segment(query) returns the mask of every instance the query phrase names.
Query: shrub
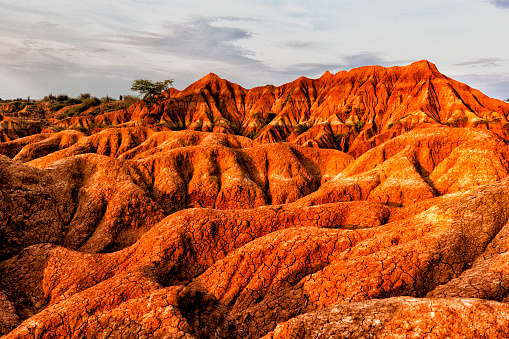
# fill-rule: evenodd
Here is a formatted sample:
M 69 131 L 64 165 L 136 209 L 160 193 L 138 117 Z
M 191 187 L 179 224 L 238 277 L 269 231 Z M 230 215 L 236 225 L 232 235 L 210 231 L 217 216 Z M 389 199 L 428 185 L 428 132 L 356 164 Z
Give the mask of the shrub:
M 41 101 L 41 102 L 45 102 L 54 100 L 55 98 L 51 93 L 50 94 L 44 97 Z
M 80 108 L 80 112 L 83 112 L 87 110 L 92 107 L 100 105 L 101 103 L 99 99 L 95 97 L 91 97 L 82 101 L 82 104 Z
M 365 122 L 360 120 L 356 120 L 358 121 L 354 121 L 353 124 L 357 132 L 360 132 L 364 126 L 365 124 Z
M 86 99 L 87 99 L 91 98 L 91 94 L 89 93 L 83 93 L 77 98 L 80 99 L 82 101 Z
M 291 98 L 293 94 L 294 91 L 290 91 L 292 92 L 286 96 L 284 101 L 282 105 L 282 109 L 284 107 Z
M 239 130 L 238 126 L 229 120 L 223 117 L 216 117 L 214 120 L 214 124 L 220 126 L 222 125 L 220 124 L 225 124 L 229 126 L 233 131 L 236 134 L 238 134 Z
M 295 126 L 294 131 L 296 133 L 299 135 L 305 132 L 311 128 L 306 124 L 308 123 L 299 123 L 299 124 Z
M 81 104 L 82 101 L 78 99 L 72 98 L 68 98 L 70 99 L 66 100 L 64 104 L 68 106 L 77 104 Z
M 123 95 L 124 108 L 128 108 L 129 107 L 139 100 L 136 96 L 129 95 L 125 95 L 124 97 Z
M 339 147 L 340 147 L 342 139 L 348 136 L 348 134 L 338 133 L 333 135 L 334 139 L 334 140 L 338 148 Z
M 106 103 L 110 103 L 108 102 L 115 101 L 107 95 L 106 97 L 102 97 L 101 100 L 101 102 Z
M 262 128 L 269 124 L 276 116 L 276 114 L 272 112 L 268 112 L 270 113 L 267 113 L 267 117 L 263 119 L 260 121 L 263 127 Z
M 57 104 L 51 107 L 50 109 L 52 112 L 56 112 L 60 110 L 65 107 L 66 107 L 66 105 L 61 103 L 60 103 L 58 104 Z
M 64 102 L 68 100 L 69 98 L 69 96 L 64 94 L 59 94 L 56 98 L 57 101 L 60 102 Z
M 258 135 L 258 133 L 254 131 L 249 131 L 246 136 L 247 137 L 254 140 Z
M 253 118 L 254 118 L 259 121 L 260 125 L 260 129 L 262 129 L 266 126 L 277 116 L 276 114 L 272 112 L 267 112 L 269 113 L 256 113 L 252 114 Z

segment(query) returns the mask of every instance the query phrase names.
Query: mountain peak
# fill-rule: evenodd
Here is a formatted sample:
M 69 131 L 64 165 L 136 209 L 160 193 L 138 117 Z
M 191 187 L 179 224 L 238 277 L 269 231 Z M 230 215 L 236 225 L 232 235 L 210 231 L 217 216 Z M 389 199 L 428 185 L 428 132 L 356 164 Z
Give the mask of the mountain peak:
M 437 66 L 433 63 L 427 60 L 423 59 L 410 64 L 411 65 L 406 66 L 406 68 L 408 68 L 412 70 L 412 71 L 421 70 L 431 70 L 432 72 L 436 72 L 440 73 L 438 70 Z
M 217 74 L 210 72 L 199 80 L 201 82 L 212 82 L 224 80 L 217 75 Z

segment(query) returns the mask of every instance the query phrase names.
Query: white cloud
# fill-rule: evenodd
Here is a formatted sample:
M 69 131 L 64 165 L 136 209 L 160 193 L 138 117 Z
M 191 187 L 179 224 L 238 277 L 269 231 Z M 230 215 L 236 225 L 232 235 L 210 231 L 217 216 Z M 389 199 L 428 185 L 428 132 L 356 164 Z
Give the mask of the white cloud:
M 502 8 L 508 8 L 509 10 L 509 0 L 489 0 L 488 2 L 492 4 L 497 7 Z

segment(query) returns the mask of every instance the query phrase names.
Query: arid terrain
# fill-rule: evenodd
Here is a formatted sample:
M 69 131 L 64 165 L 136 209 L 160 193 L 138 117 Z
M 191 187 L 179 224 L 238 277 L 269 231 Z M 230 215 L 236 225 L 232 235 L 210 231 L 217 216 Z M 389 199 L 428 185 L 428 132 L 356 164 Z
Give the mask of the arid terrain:
M 465 338 L 509 338 L 509 104 L 487 96 L 440 73 L 432 62 L 420 61 L 404 67 L 363 67 L 311 79 L 301 78 L 278 87 L 271 85 L 247 89 L 210 74 L 181 91 L 172 88 L 149 100 L 141 100 L 127 106 L 124 100 L 85 106 L 85 101 L 61 107 L 52 99 L 24 105 L 0 102 L 0 335 L 6 338 Z

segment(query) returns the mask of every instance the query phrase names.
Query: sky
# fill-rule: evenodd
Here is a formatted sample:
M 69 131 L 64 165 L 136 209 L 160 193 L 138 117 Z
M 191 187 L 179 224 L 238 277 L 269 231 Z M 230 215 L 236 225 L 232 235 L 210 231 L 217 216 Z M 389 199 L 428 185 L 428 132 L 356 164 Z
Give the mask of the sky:
M 387 0 L 325 0 L 321 1 L 261 0 L 213 1 L 169 0 L 55 0 L 51 1 L 31 0 L 18 1 L 0 0 L 0 98 L 41 98 L 49 94 L 65 94 L 75 97 L 82 93 L 89 93 L 98 97 L 137 94 L 129 90 L 134 79 L 164 80 L 173 79 L 175 88 L 183 89 L 210 72 L 247 88 L 272 84 L 277 86 L 301 77 L 318 78 L 326 71 L 333 73 L 366 65 L 403 66 L 424 59 L 434 63 L 442 73 L 480 90 L 489 96 L 500 99 L 509 99 L 509 0 Z

